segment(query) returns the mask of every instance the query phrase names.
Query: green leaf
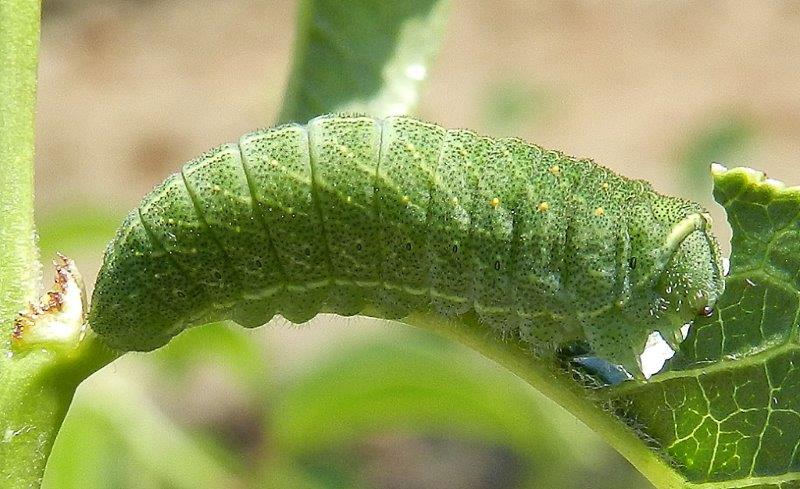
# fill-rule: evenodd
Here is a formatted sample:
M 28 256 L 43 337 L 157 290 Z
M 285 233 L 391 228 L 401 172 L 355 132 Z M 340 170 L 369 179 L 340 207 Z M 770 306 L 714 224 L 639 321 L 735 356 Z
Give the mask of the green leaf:
M 726 290 L 713 317 L 696 321 L 678 353 L 669 364 L 669 369 L 646 382 L 626 383 L 606 394 L 628 422 L 661 449 L 673 465 L 690 483 L 688 487 L 739 487 L 780 488 L 800 486 L 800 346 L 798 342 L 798 315 L 800 308 L 800 187 L 788 188 L 756 171 L 745 168 L 725 169 L 717 165 L 714 170 L 715 199 L 726 208 L 733 231 L 731 269 L 726 281 Z
M 279 122 L 304 122 L 317 115 L 334 112 L 361 112 L 378 117 L 411 113 L 418 98 L 418 85 L 426 78 L 430 63 L 438 50 L 447 15 L 449 0 L 413 0 L 394 2 L 367 0 L 344 1 L 338 0 L 305 0 L 300 3 L 294 62 Z

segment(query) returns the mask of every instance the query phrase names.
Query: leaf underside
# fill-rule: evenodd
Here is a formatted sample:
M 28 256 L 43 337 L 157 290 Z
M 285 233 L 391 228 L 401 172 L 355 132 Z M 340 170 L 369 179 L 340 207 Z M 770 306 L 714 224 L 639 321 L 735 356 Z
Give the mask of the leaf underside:
M 439 49 L 449 9 L 449 0 L 409 0 L 398 2 L 376 2 L 372 0 L 359 0 L 344 2 L 337 0 L 305 0 L 300 3 L 300 10 L 293 68 L 287 88 L 279 122 L 303 122 L 321 114 L 339 112 L 358 112 L 378 117 L 412 114 L 418 100 L 420 84 L 427 76 L 427 71 Z

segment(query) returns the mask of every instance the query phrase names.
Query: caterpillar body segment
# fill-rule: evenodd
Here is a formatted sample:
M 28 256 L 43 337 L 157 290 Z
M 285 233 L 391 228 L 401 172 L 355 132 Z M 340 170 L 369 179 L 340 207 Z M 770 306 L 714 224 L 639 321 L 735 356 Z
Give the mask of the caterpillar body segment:
M 353 316 L 368 307 L 388 318 L 401 318 L 413 312 L 435 312 L 447 318 L 474 312 L 487 329 L 503 336 L 519 336 L 536 350 L 548 352 L 573 340 L 586 341 L 597 355 L 632 370 L 649 334 L 656 329 L 668 340 L 676 337 L 681 326 L 713 304 L 723 287 L 719 250 L 705 213 L 696 203 L 656 194 L 645 182 L 629 180 L 587 160 L 579 160 L 514 139 L 493 139 L 463 130 L 449 130 L 407 117 L 386 118 L 332 115 L 315 118 L 304 126 L 293 124 L 251 133 L 198 157 L 150 193 L 128 217 L 107 250 L 95 291 L 88 322 L 110 345 L 123 350 L 149 350 L 160 346 L 187 326 L 228 318 L 247 326 L 261 325 L 277 314 L 300 323 L 323 311 Z
M 246 326 L 256 326 L 263 323 L 263 318 L 273 316 L 279 308 L 281 314 L 291 321 L 300 323 L 311 319 L 326 301 L 330 276 L 329 254 L 326 240 L 322 239 L 323 222 L 315 197 L 310 155 L 309 133 L 304 126 L 287 125 L 268 131 L 260 131 L 245 135 L 239 141 L 243 166 L 248 179 L 257 215 L 270 240 L 269 250 L 274 250 L 275 261 L 261 260 L 262 255 L 257 249 L 250 252 L 264 268 L 280 271 L 280 276 L 271 281 L 261 283 L 264 299 L 260 299 L 257 293 L 250 301 L 251 308 L 234 310 L 236 321 Z M 264 308 L 264 313 L 259 312 L 259 304 L 275 303 L 274 309 Z
M 383 244 L 382 257 L 379 261 L 381 286 L 378 291 L 377 306 L 391 318 L 402 318 L 412 311 L 430 308 L 432 287 L 430 257 L 433 252 L 434 243 L 431 239 L 431 203 L 436 185 L 437 166 L 443 150 L 447 132 L 441 127 L 402 117 L 384 119 L 382 126 L 383 135 L 377 175 L 376 196 L 380 238 Z

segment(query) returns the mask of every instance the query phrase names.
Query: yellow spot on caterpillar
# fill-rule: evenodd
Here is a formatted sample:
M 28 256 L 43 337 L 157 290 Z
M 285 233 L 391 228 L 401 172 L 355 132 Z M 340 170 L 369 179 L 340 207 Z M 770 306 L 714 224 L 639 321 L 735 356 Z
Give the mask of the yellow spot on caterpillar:
M 458 205 L 459 201 L 457 197 L 452 197 L 451 201 L 453 205 Z
M 406 150 L 413 152 L 416 148 L 414 144 L 410 142 L 406 142 L 405 145 Z
M 555 176 L 559 176 L 561 171 L 560 167 L 557 165 L 553 165 L 553 166 L 549 168 L 549 172 Z
M 173 225 L 175 222 L 173 218 L 168 218 L 167 220 L 168 224 Z
M 273 159 L 268 163 L 272 166 L 275 167 L 276 167 L 280 164 L 279 163 L 277 160 Z
M 468 154 L 466 150 L 462 147 L 458 151 L 460 155 L 464 157 L 468 156 Z
M 545 212 L 549 210 L 550 208 L 550 206 L 548 202 L 544 201 L 537 206 L 537 210 L 540 212 Z
M 213 187 L 213 191 L 215 192 L 219 192 L 221 191 L 221 187 L 220 186 L 215 184 Z
M 602 189 L 604 190 L 608 190 L 609 188 L 609 184 L 607 182 L 603 182 L 601 186 Z
M 347 196 L 346 198 L 346 202 L 349 203 L 353 202 L 352 201 L 352 197 L 351 196 Z
M 340 145 L 338 148 L 340 152 L 345 153 L 345 154 L 349 151 L 348 147 L 344 145 Z
M 594 215 L 598 217 L 604 216 L 605 212 L 603 208 L 604 207 L 597 207 L 594 211 Z
M 493 208 L 497 208 L 498 207 L 500 203 L 500 199 L 495 197 L 496 198 L 491 199 L 490 204 Z
M 410 203 L 410 199 L 409 196 L 405 195 L 401 198 L 401 201 L 402 203 L 407 205 Z

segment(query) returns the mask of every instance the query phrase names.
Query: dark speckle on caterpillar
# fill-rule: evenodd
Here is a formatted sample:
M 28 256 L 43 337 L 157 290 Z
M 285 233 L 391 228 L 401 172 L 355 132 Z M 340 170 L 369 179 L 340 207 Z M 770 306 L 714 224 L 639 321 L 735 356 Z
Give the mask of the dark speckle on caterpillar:
M 368 308 L 384 318 L 401 318 L 415 312 L 432 312 L 449 318 L 471 313 L 499 336 L 517 335 L 536 352 L 548 353 L 570 342 L 585 341 L 597 356 L 632 371 L 650 333 L 657 330 L 673 345 L 680 341 L 680 327 L 699 315 L 708 315 L 724 287 L 720 254 L 708 214 L 696 203 L 655 193 L 648 183 L 622 177 L 586 159 L 577 159 L 515 139 L 490 139 L 465 130 L 449 130 L 408 117 L 375 118 L 356 116 L 325 115 L 304 125 L 291 124 L 244 135 L 238 143 L 222 145 L 194 159 L 152 191 L 128 217 L 107 249 L 94 294 L 88 323 L 110 345 L 121 350 L 152 350 L 190 326 L 228 318 L 248 327 L 264 324 L 277 314 L 299 324 L 324 311 L 353 316 Z

